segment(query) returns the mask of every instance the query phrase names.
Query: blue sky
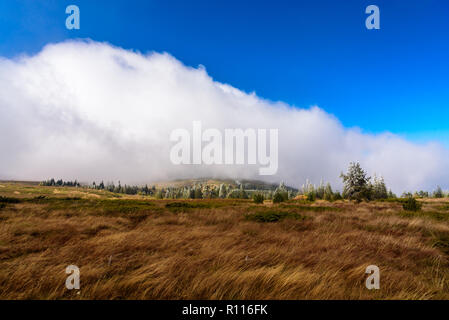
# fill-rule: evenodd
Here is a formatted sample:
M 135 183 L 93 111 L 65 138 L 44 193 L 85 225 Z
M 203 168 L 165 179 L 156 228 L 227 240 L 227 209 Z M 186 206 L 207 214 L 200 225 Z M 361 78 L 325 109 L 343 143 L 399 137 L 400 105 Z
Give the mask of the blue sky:
M 2 0 L 0 4 L 0 56 L 12 57 L 24 53 L 31 54 L 37 52 L 46 44 L 72 38 L 90 38 L 96 41 L 105 41 L 120 47 L 142 51 L 167 51 L 187 65 L 197 66 L 201 63 L 215 80 L 229 84 L 248 92 L 254 91 L 261 97 L 276 101 L 280 100 L 299 107 L 308 107 L 315 104 L 336 116 L 347 127 L 358 126 L 366 132 L 378 132 L 389 131 L 401 134 L 416 141 L 435 139 L 449 145 L 449 4 L 448 0 L 330 1 L 319 0 L 311 1 L 139 1 L 30 0 L 26 1 Z M 71 4 L 79 5 L 81 15 L 81 30 L 67 30 L 65 26 L 65 7 Z M 369 30 L 365 29 L 365 7 L 371 4 L 379 5 L 381 30 Z

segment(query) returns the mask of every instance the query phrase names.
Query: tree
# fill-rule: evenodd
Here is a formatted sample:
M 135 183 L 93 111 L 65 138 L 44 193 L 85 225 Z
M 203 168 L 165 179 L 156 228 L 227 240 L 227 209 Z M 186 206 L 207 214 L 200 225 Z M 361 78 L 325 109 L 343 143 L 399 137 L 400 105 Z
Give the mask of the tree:
M 197 199 L 201 199 L 203 198 L 203 194 L 201 188 L 202 187 L 197 187 L 195 190 L 194 194 L 194 198 Z
M 302 193 L 305 195 L 307 195 L 311 189 L 315 188 L 314 187 L 310 182 L 307 178 L 305 184 L 303 184 L 302 189 Z
M 358 162 L 356 163 L 351 162 L 349 166 L 347 174 L 340 173 L 343 180 L 344 186 L 344 193 L 347 198 L 351 200 L 355 200 L 359 202 L 363 200 L 370 200 L 370 190 L 369 186 L 370 176 L 369 178 L 364 170 L 363 170 Z
M 421 190 L 422 191 L 417 192 L 417 197 L 422 198 L 428 198 L 429 196 L 429 192 Z
M 324 199 L 325 188 L 323 180 L 322 181 L 321 179 L 320 184 L 316 190 L 315 189 L 316 198 L 320 199 Z
M 434 194 L 434 198 L 443 198 L 444 196 L 443 192 L 440 186 L 437 186 L 437 189 L 435 190 L 433 196 Z
M 333 201 L 342 200 L 343 198 L 339 191 L 336 191 L 333 195 Z
M 314 202 L 316 199 L 316 193 L 314 189 L 310 189 L 306 195 L 307 198 L 305 199 L 308 201 Z
M 280 192 L 276 192 L 273 197 L 273 198 L 272 202 L 275 203 L 279 203 L 284 201 L 284 197 L 282 196 Z
M 398 197 L 393 193 L 391 189 L 388 191 L 388 198 L 393 199 Z
M 308 184 L 307 186 L 306 193 L 305 193 L 307 201 L 309 201 L 314 202 L 316 199 L 316 193 L 314 185 Z
M 226 190 L 226 186 L 223 184 L 221 184 L 219 188 L 219 198 L 226 198 L 227 193 Z
M 326 187 L 324 188 L 323 197 L 324 200 L 331 201 L 333 200 L 333 192 L 330 183 L 327 183 Z
M 240 184 L 239 197 L 241 199 L 248 199 L 248 196 L 244 188 L 244 185 L 242 184 Z
M 371 195 L 372 199 L 384 199 L 388 198 L 388 192 L 383 177 L 377 178 L 376 174 L 374 177 L 374 181 L 372 185 L 371 191 Z
M 284 183 L 285 182 L 281 182 L 279 186 L 279 187 L 276 188 L 274 194 L 273 199 L 273 201 L 275 196 L 279 195 L 281 196 L 283 200 L 281 201 L 285 201 L 289 199 L 288 192 L 286 187 Z
M 163 192 L 164 191 L 160 190 L 158 191 L 157 191 L 155 195 L 156 199 L 163 199 Z

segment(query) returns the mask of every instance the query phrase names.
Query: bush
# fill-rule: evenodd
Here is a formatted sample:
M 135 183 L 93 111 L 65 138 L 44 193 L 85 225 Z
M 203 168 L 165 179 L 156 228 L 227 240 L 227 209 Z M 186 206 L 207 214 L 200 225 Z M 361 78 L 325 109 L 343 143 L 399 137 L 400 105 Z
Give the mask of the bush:
M 334 193 L 332 199 L 334 201 L 342 200 L 343 198 L 341 194 L 340 195 L 340 191 L 339 193 L 338 191 Z
M 434 198 L 443 198 L 444 196 L 443 192 L 440 186 L 438 186 L 436 190 L 435 190 L 433 194 Z
M 277 192 L 276 192 L 273 197 L 273 203 L 280 203 L 284 201 L 285 200 L 281 193 Z
M 228 193 L 227 198 L 234 199 L 248 199 L 248 195 L 245 190 L 239 189 L 234 189 Z
M 276 222 L 286 218 L 290 218 L 298 220 L 304 220 L 307 218 L 306 217 L 296 213 L 289 212 L 267 211 L 268 212 L 263 212 L 251 214 L 246 215 L 246 219 L 251 221 L 264 222 Z
M 21 200 L 17 198 L 13 198 L 0 196 L 0 203 L 20 203 L 21 201 Z
M 172 202 L 165 204 L 166 209 L 167 208 L 193 208 L 194 206 L 189 203 L 185 202 Z
M 315 191 L 311 191 L 307 193 L 307 199 L 306 197 L 307 201 L 309 201 L 314 202 L 316 199 L 316 195 Z
M 257 193 L 253 195 L 253 199 L 254 203 L 258 204 L 262 204 L 264 201 L 264 195 L 259 193 Z
M 420 210 L 422 206 L 415 198 L 411 197 L 408 197 L 403 203 L 403 209 L 407 211 L 418 211 Z

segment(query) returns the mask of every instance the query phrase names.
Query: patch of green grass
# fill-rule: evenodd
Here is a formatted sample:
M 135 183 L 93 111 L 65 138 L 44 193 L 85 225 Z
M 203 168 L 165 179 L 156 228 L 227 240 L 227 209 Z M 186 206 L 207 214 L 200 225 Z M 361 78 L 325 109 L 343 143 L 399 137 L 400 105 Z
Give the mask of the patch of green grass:
M 178 202 L 170 202 L 165 204 L 165 208 L 202 208 L 209 207 L 204 204 L 200 203 Z
M 218 203 L 210 201 L 205 202 L 204 203 L 202 199 L 201 202 L 180 201 L 174 202 L 170 202 L 165 204 L 165 208 L 174 213 L 179 213 L 193 210 L 194 209 L 198 209 L 215 208 L 220 206 Z
M 415 211 L 417 212 L 411 211 L 401 211 L 397 213 L 402 217 L 411 218 L 418 217 L 425 218 L 429 218 L 440 221 L 449 221 L 449 213 L 434 211 Z
M 62 197 L 64 198 L 54 198 L 43 196 L 39 196 L 29 199 L 22 200 L 25 202 L 42 205 L 46 205 L 46 209 L 50 211 L 56 210 L 69 209 L 83 208 L 88 207 L 94 204 L 94 202 L 88 199 L 74 198 Z
M 265 222 L 276 222 L 286 218 L 289 218 L 297 220 L 305 220 L 307 217 L 294 212 L 284 211 L 277 211 L 271 210 L 269 211 L 264 211 L 255 213 L 247 214 L 245 215 L 245 219 L 250 221 Z
M 378 199 L 375 201 L 382 202 L 397 203 L 401 203 L 401 204 L 407 201 L 408 198 L 389 198 L 387 199 Z
M 21 201 L 21 199 L 9 197 L 6 197 L 0 196 L 0 203 L 4 203 L 3 204 L 7 203 L 11 203 L 15 204 L 16 203 L 20 203 Z
M 341 211 L 344 209 L 336 207 L 318 206 L 311 206 L 291 204 L 281 204 L 280 207 L 283 208 L 290 209 L 294 209 L 295 211 L 304 212 L 318 212 L 333 211 L 333 212 L 337 211 Z
M 309 205 L 313 203 L 315 203 L 306 199 L 292 199 L 287 201 L 284 203 L 300 204 L 305 205 Z
M 153 212 L 161 212 L 161 208 L 155 206 L 154 202 L 145 200 L 135 199 L 84 199 L 77 197 L 64 197 L 60 198 L 36 197 L 31 199 L 27 199 L 28 202 L 44 205 L 47 211 L 69 211 L 75 214 L 76 213 L 91 215 L 122 215 L 126 216 L 131 215 L 139 215 L 143 214 L 146 216 Z
M 244 200 L 219 200 L 213 199 L 215 200 L 197 200 L 193 201 L 187 200 L 181 201 L 169 202 L 165 203 L 165 208 L 173 212 L 180 212 L 187 211 L 191 209 L 208 209 L 226 207 L 240 206 L 241 205 L 248 202 L 248 200 L 242 201 Z
M 115 200 L 101 200 L 93 201 L 95 204 L 94 209 L 98 209 L 102 212 L 106 214 L 112 214 L 116 213 L 123 214 L 147 213 L 149 213 L 155 209 L 155 206 L 153 202 L 143 200 L 123 199 L 119 199 Z

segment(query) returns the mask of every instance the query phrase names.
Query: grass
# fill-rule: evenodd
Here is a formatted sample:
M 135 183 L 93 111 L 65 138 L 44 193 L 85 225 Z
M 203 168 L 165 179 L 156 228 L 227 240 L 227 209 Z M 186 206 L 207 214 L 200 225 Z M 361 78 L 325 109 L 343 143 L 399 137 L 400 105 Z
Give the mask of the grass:
M 434 233 L 431 233 L 432 239 L 431 244 L 432 242 L 432 246 L 438 248 L 448 255 L 449 255 L 449 232 L 438 232 Z
M 269 211 L 258 212 L 245 215 L 246 220 L 262 222 L 276 222 L 286 218 L 294 219 L 298 220 L 302 220 L 306 219 L 306 217 L 294 212 L 284 211 L 273 210 L 269 210 Z
M 449 213 L 445 212 L 437 211 L 404 211 L 398 213 L 400 216 L 408 218 L 418 218 L 416 217 L 425 218 L 429 218 L 434 220 L 443 221 L 449 221 Z
M 373 202 L 357 204 L 345 201 L 327 202 L 289 201 L 274 205 L 269 201 L 256 205 L 250 200 L 158 200 L 141 196 L 127 196 L 79 188 L 42 187 L 29 183 L 0 182 L 0 299 L 449 299 L 449 199 L 421 199 L 422 209 L 416 212 L 405 212 L 398 201 Z M 65 289 L 65 268 L 71 264 L 79 266 L 81 274 L 81 289 L 79 293 Z M 380 290 L 367 290 L 364 285 L 366 279 L 365 268 L 372 264 L 379 266 L 381 274 Z

